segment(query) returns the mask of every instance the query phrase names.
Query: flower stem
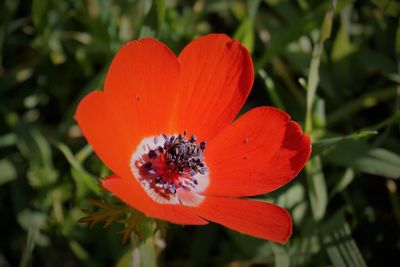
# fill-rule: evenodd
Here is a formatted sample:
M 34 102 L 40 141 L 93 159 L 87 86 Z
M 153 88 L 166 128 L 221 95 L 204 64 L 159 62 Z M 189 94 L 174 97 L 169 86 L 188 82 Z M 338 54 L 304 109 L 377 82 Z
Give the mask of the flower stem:
M 153 236 L 149 237 L 144 240 L 139 239 L 137 235 L 136 234 L 132 232 L 131 235 L 130 239 L 132 248 L 132 254 L 131 267 L 157 267 L 157 258 L 155 250 L 154 238 Z

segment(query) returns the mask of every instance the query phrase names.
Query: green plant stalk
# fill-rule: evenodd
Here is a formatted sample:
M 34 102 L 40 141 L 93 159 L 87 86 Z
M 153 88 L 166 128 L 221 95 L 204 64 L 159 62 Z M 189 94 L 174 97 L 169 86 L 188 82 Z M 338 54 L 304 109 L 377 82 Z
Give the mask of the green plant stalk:
M 327 117 L 327 123 L 331 126 L 341 122 L 345 118 L 350 118 L 356 113 L 363 109 L 375 106 L 377 103 L 386 101 L 391 100 L 398 94 L 397 87 L 390 87 L 381 90 L 377 90 L 373 92 L 365 94 L 357 99 L 342 106 L 342 107 L 331 113 L 331 115 Z
M 313 136 L 313 128 L 312 115 L 316 93 L 319 81 L 319 68 L 324 46 L 324 42 L 330 37 L 331 33 L 333 16 L 336 5 L 336 1 L 332 1 L 332 8 L 326 12 L 322 26 L 320 40 L 315 46 L 313 50 L 309 73 L 307 81 L 307 87 L 305 127 L 305 132 L 311 135 L 311 139 Z M 321 220 L 324 216 L 328 202 L 328 193 L 322 166 L 321 158 L 317 156 L 309 160 L 305 168 L 307 176 L 307 181 L 311 208 L 314 220 L 317 221 Z
M 321 30 L 321 34 L 319 42 L 315 46 L 313 50 L 309 73 L 307 81 L 307 97 L 306 114 L 305 131 L 311 134 L 313 129 L 312 116 L 313 107 L 315 99 L 317 87 L 319 82 L 319 68 L 322 55 L 324 47 L 324 42 L 330 37 L 332 28 L 332 24 L 333 16 L 336 5 L 336 1 L 334 0 L 332 6 L 330 10 L 326 12 L 325 16 Z
M 308 133 L 312 133 L 313 128 L 312 117 L 312 113 L 315 97 L 316 92 L 319 81 L 319 75 L 318 70 L 319 72 L 320 61 L 322 54 L 323 50 L 323 46 L 322 41 L 315 46 L 312 54 L 312 58 L 310 66 L 310 69 L 308 77 L 307 88 L 307 104 L 306 108 L 305 131 Z
M 327 205 L 328 205 L 328 195 L 326 183 L 324 174 L 322 168 L 322 164 L 321 159 L 318 155 L 309 160 L 305 168 L 307 175 L 307 182 L 309 194 L 311 208 L 314 220 L 317 221 L 321 220 L 324 217 Z
M 259 76 L 263 79 L 265 86 L 266 89 L 271 98 L 272 103 L 277 107 L 280 109 L 284 110 L 286 109 L 279 95 L 276 90 L 275 85 L 273 81 L 262 68 L 258 72 Z
M 153 236 L 149 237 L 144 240 L 140 240 L 136 234 L 132 232 L 130 240 L 131 240 L 132 251 L 132 255 L 131 266 L 134 267 L 157 267 L 157 260 L 154 243 L 154 238 Z
M 28 233 L 26 246 L 23 252 L 19 266 L 20 267 L 24 267 L 28 266 L 29 263 L 32 256 L 33 251 L 35 247 L 35 239 L 37 238 L 38 232 L 39 230 L 35 227 L 30 227 Z

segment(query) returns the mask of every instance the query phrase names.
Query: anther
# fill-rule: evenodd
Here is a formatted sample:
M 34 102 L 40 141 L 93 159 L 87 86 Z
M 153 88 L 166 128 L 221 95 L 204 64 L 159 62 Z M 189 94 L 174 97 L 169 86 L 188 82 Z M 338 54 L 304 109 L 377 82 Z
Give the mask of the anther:
M 206 142 L 202 141 L 200 144 L 200 148 L 203 152 L 206 148 Z
M 167 182 L 163 184 L 164 191 L 165 190 L 167 190 L 169 186 Z
M 174 184 L 173 184 L 168 187 L 170 188 L 168 188 L 171 193 L 174 194 L 176 193 L 176 188 Z
M 158 158 L 156 157 L 158 156 L 156 151 L 155 150 L 151 150 L 148 152 L 148 156 L 152 159 Z
M 152 169 L 152 163 L 151 162 L 147 162 L 144 164 L 144 168 L 148 171 Z
M 208 170 L 205 165 L 203 159 L 203 153 L 207 146 L 205 142 L 198 142 L 196 135 L 190 135 L 190 139 L 186 130 L 182 133 L 184 134 L 172 135 L 162 134 L 164 142 L 159 143 L 159 137 L 154 137 L 154 147 L 150 147 L 147 153 L 148 158 L 143 165 L 143 169 L 146 170 L 147 178 L 157 190 L 161 190 L 165 193 L 174 194 L 181 188 L 186 191 L 190 191 L 198 185 L 197 174 L 205 175 Z

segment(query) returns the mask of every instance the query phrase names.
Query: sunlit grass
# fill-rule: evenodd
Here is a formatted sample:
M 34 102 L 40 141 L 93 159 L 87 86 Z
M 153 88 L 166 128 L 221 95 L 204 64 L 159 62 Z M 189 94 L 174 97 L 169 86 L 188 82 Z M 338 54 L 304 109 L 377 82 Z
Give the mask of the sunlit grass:
M 129 266 L 132 252 L 130 244 L 121 244 L 122 225 L 91 229 L 77 221 L 86 215 L 82 210 L 90 208 L 89 200 L 100 196 L 115 202 L 97 186 L 98 177 L 104 177 L 110 173 L 100 162 L 81 136 L 73 117 L 78 102 L 87 92 L 102 88 L 105 74 L 116 51 L 129 40 L 150 36 L 161 40 L 177 53 L 192 39 L 210 32 L 223 32 L 241 41 L 250 50 L 255 66 L 255 86 L 243 110 L 260 105 L 272 105 L 285 110 L 311 135 L 314 146 L 312 158 L 305 170 L 292 182 L 279 191 L 261 197 L 290 209 L 294 222 L 294 233 L 287 245 L 281 246 L 236 233 L 215 225 L 196 227 L 168 226 L 166 241 L 156 234 L 157 251 L 150 251 L 147 243 L 141 243 L 144 255 L 158 255 L 160 266 L 363 266 L 388 266 L 399 253 L 399 218 L 398 179 L 400 175 L 399 109 L 400 77 L 400 30 L 399 25 L 400 3 L 388 0 L 360 1 L 285 1 L 281 0 L 231 1 L 180 1 L 176 0 L 132 1 L 91 0 L 81 1 L 39 0 L 27 1 L 4 0 L 0 5 L 0 170 L 0 208 L 3 230 L 0 246 L 0 266 Z

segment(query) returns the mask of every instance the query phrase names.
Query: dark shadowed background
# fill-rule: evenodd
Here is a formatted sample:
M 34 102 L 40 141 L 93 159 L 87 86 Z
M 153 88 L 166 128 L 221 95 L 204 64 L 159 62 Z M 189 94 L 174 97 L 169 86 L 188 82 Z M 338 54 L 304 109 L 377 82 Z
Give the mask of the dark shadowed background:
M 400 207 L 398 187 L 400 174 L 399 109 L 400 77 L 399 71 L 400 35 L 399 25 L 400 3 L 394 0 L 353 1 L 349 0 L 328 1 L 306 0 L 193 1 L 163 0 L 122 1 L 102 0 L 1 0 L 0 5 L 0 185 L 0 266 L 130 266 L 131 246 L 121 242 L 122 225 L 118 223 L 104 230 L 100 224 L 91 229 L 77 221 L 85 215 L 82 209 L 92 209 L 89 200 L 103 198 L 118 204 L 97 187 L 98 178 L 110 173 L 93 153 L 81 135 L 73 119 L 77 103 L 87 92 L 102 88 L 105 74 L 116 51 L 127 41 L 145 36 L 152 36 L 166 43 L 176 54 L 192 39 L 210 32 L 223 32 L 241 41 L 251 52 L 255 67 L 255 84 L 244 110 L 261 105 L 272 105 L 287 111 L 294 119 L 300 122 L 313 139 L 313 155 L 307 167 L 293 182 L 274 193 L 258 197 L 283 206 L 290 210 L 294 220 L 294 233 L 288 243 L 283 246 L 243 235 L 214 224 L 201 227 L 185 227 L 169 225 L 164 249 L 159 243 L 159 266 L 366 266 L 393 266 L 400 256 Z M 143 258 L 147 256 L 145 247 L 140 250 Z

